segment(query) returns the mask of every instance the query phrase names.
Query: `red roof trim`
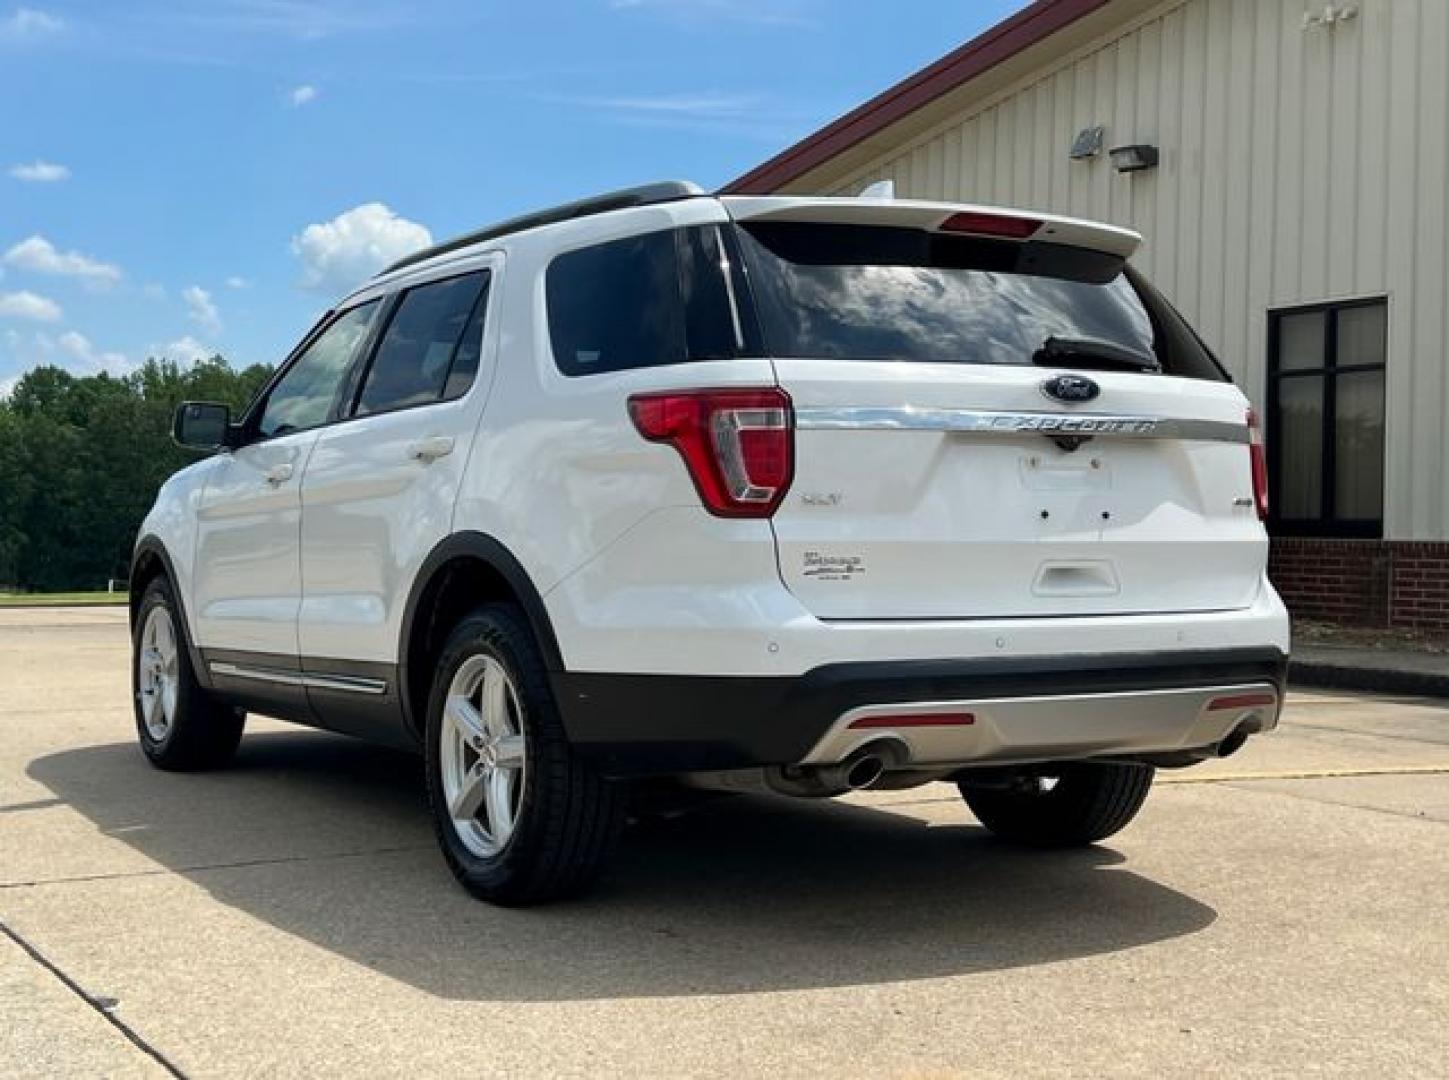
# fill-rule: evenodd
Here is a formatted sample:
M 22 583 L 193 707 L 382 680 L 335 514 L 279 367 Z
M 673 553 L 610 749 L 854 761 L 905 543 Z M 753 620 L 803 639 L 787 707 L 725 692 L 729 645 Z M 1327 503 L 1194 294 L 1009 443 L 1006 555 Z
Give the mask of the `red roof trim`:
M 1038 43 L 1064 27 L 1108 4 L 1111 0 L 1039 0 L 940 59 L 725 186 L 724 193 L 770 193 L 869 138 L 901 118 Z

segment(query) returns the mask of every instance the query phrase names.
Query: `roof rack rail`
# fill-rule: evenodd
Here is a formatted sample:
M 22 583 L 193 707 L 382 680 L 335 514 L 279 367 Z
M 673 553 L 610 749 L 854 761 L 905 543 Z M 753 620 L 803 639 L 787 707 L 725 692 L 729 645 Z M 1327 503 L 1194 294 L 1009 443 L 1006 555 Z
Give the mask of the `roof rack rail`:
M 528 229 L 616 210 L 682 200 L 704 195 L 706 191 L 690 181 L 661 181 L 609 192 L 512 218 L 457 237 L 414 253 L 390 265 L 374 276 L 379 278 L 398 270 L 475 244 Z

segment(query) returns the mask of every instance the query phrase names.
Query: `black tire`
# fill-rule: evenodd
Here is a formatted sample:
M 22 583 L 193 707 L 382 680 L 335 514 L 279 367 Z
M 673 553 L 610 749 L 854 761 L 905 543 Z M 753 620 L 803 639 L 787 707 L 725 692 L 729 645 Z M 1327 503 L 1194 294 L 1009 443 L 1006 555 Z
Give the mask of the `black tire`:
M 141 747 L 151 764 L 168 771 L 192 771 L 216 768 L 231 762 L 245 726 L 245 711 L 214 698 L 197 682 L 191 660 L 187 630 L 169 581 L 162 575 L 148 583 L 139 605 L 133 631 L 132 680 L 135 721 Z M 175 681 L 174 710 L 163 732 L 157 733 L 147 719 L 147 695 L 143 694 L 141 667 L 143 641 L 155 610 L 163 609 L 174 634 L 175 658 L 167 675 Z
M 989 785 L 962 780 L 958 785 L 966 804 L 988 830 L 1006 841 L 1034 847 L 1058 848 L 1090 845 L 1118 833 L 1136 816 L 1147 796 L 1155 773 L 1152 766 L 1140 764 L 1082 762 L 1051 766 L 1006 777 L 1003 783 L 999 773 Z M 1049 790 L 1040 782 L 1043 777 L 1057 779 Z
M 501 905 L 518 906 L 541 903 L 579 894 L 597 879 L 614 847 L 625 817 L 624 785 L 602 779 L 572 752 L 552 693 L 546 666 L 522 612 L 509 604 L 486 605 L 463 618 L 450 634 L 438 662 L 428 706 L 425 746 L 428 795 L 436 834 L 447 864 L 458 881 L 475 897 Z M 463 841 L 449 811 L 443 783 L 444 706 L 454 677 L 465 663 L 481 654 L 500 663 L 511 681 L 527 758 L 512 833 L 497 853 L 481 855 Z

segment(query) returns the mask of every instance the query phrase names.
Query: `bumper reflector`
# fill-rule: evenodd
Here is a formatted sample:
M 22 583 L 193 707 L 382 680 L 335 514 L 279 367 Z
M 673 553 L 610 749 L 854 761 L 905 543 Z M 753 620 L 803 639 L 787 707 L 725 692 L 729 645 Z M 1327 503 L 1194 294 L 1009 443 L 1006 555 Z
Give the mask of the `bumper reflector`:
M 1207 707 L 1207 711 L 1212 711 L 1249 708 L 1275 705 L 1277 700 L 1274 695 L 1265 693 L 1248 693 L 1217 698 L 1210 701 Z
M 948 713 L 897 714 L 893 715 L 862 716 L 851 722 L 849 728 L 854 729 L 895 728 L 949 726 L 964 726 L 974 724 L 975 720 L 974 714 L 966 712 Z

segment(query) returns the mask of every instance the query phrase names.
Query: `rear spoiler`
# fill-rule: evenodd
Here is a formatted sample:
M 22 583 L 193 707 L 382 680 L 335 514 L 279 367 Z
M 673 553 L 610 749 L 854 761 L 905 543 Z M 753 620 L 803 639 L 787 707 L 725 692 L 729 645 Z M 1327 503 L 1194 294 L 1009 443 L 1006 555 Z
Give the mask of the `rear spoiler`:
M 1130 229 L 1061 216 L 999 207 L 886 198 L 723 196 L 720 200 L 734 220 L 871 225 L 915 228 L 987 237 L 1065 245 L 1128 259 L 1140 245 L 1143 237 Z

